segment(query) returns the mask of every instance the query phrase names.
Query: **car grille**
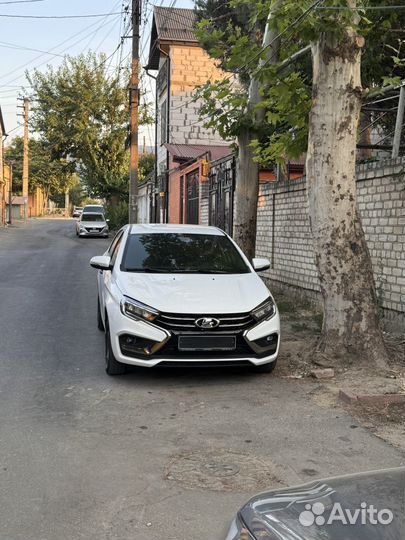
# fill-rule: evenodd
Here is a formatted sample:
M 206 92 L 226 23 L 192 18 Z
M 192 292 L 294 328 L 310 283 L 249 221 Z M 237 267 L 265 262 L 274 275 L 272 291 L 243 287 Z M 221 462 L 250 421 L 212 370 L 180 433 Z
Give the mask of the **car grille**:
M 102 228 L 90 227 L 92 228 L 86 227 L 85 226 L 85 230 L 88 232 L 101 232 L 102 230 Z
M 211 315 L 203 314 L 186 314 L 160 313 L 159 317 L 155 319 L 154 323 L 174 333 L 199 332 L 228 332 L 233 334 L 242 332 L 252 326 L 256 322 L 249 313 L 223 314 L 215 314 Z M 203 317 L 211 317 L 218 320 L 219 324 L 216 328 L 210 329 L 203 329 L 198 327 L 194 322 Z

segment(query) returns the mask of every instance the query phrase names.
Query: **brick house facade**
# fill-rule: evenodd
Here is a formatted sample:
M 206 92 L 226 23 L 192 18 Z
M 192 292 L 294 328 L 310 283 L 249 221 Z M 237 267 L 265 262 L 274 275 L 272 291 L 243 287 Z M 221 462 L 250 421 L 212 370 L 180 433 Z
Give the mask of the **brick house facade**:
M 156 84 L 156 170 L 155 187 L 151 196 L 151 221 L 169 221 L 171 215 L 177 215 L 177 210 L 170 211 L 170 199 L 179 196 L 177 180 L 171 182 L 170 177 L 171 171 L 178 168 L 179 163 L 175 161 L 168 145 L 186 145 L 192 147 L 196 145 L 217 146 L 228 146 L 213 130 L 205 128 L 199 120 L 200 102 L 193 97 L 196 88 L 210 80 L 221 79 L 224 75 L 214 62 L 200 46 L 194 34 L 195 16 L 193 9 L 155 7 L 154 7 L 148 63 L 145 70 L 157 71 Z M 179 201 L 174 201 L 173 205 L 178 207 Z

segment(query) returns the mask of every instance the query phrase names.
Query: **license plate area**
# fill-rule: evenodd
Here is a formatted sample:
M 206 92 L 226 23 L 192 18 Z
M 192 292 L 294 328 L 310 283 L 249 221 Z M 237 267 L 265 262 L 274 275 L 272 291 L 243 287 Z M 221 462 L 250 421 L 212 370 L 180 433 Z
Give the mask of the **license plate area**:
M 193 335 L 189 336 L 178 336 L 178 347 L 179 351 L 230 351 L 236 349 L 236 336 L 203 335 Z

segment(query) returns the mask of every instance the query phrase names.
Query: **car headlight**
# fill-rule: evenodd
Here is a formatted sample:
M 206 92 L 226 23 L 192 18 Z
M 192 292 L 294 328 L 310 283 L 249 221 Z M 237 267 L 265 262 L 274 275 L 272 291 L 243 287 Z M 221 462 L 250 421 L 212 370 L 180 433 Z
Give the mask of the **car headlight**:
M 153 308 L 131 298 L 124 296 L 121 302 L 121 312 L 125 315 L 136 320 L 143 319 L 151 322 L 159 316 L 159 312 Z
M 251 533 L 246 527 L 238 516 L 233 520 L 230 528 L 225 540 L 255 540 Z
M 251 311 L 251 315 L 258 321 L 271 318 L 276 312 L 276 308 L 274 303 L 272 299 L 268 298 L 267 300 L 262 303 L 253 310 Z

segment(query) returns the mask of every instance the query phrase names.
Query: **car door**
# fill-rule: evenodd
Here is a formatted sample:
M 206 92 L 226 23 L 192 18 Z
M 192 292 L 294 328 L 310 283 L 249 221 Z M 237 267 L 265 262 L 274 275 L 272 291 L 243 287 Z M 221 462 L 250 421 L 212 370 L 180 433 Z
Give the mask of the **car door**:
M 106 293 L 107 295 L 111 285 L 111 270 L 99 270 L 97 274 L 100 305 L 102 316 L 104 318 L 106 298 Z M 114 264 L 122 239 L 124 232 L 122 228 L 116 235 L 110 245 L 105 254 L 106 255 L 110 256 L 112 264 Z

